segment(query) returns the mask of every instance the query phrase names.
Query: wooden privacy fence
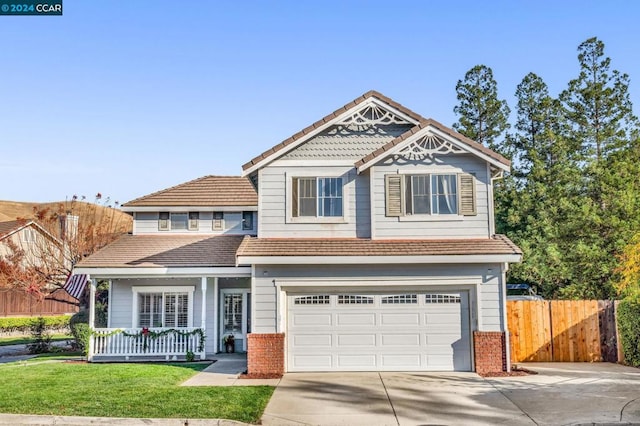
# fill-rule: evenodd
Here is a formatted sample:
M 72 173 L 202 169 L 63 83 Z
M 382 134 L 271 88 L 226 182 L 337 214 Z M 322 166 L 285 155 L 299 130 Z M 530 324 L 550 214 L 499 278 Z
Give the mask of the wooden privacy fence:
M 42 300 L 37 297 L 18 289 L 7 289 L 5 290 L 0 290 L 0 316 L 25 316 L 58 315 L 78 312 L 77 301 L 62 290 L 56 291 Z
M 546 362 L 584 362 L 603 361 L 616 362 L 620 359 L 617 342 L 615 311 L 618 302 L 591 300 L 563 301 L 555 300 L 551 301 L 507 301 L 508 328 L 510 333 L 511 362 L 531 361 Z

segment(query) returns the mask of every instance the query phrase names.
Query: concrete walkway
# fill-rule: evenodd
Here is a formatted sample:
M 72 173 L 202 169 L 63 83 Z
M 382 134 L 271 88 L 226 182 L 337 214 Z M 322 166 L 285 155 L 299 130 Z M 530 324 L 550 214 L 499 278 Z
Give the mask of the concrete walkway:
M 552 425 L 585 424 L 640 424 L 640 370 L 609 363 L 567 363 L 539 364 L 535 363 L 525 367 L 540 373 L 526 376 L 484 379 L 473 373 L 289 373 L 284 376 L 265 410 L 262 420 L 263 425 L 422 425 L 429 424 L 452 425 Z
M 247 370 L 247 361 L 246 354 L 217 354 L 213 357 L 216 361 L 205 369 L 181 384 L 181 386 L 258 386 L 262 385 L 277 386 L 281 379 L 241 379 L 239 376 Z

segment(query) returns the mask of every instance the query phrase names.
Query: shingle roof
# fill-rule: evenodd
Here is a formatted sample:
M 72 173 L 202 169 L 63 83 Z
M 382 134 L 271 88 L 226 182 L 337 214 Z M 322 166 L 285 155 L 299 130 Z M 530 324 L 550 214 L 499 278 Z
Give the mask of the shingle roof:
M 213 207 L 224 206 L 257 206 L 258 202 L 256 190 L 247 178 L 236 176 L 205 176 L 200 178 L 141 197 L 125 203 L 122 207 L 157 206 L 209 206 Z
M 246 238 L 238 250 L 238 256 L 362 256 L 413 256 L 436 255 L 473 255 L 512 254 L 521 255 L 522 251 L 504 235 L 496 235 L 492 238 L 480 239 L 417 240 L 389 240 L 351 239 L 313 239 L 295 238 L 288 239 L 266 238 Z
M 512 162 L 499 154 L 477 142 L 436 121 L 432 119 L 423 119 L 420 124 L 413 127 L 409 130 L 388 143 L 367 155 L 355 163 L 355 167 L 358 168 L 379 156 L 380 156 L 418 132 L 430 126 L 436 127 L 439 130 L 475 149 L 482 152 L 488 156 L 509 167 Z
M 236 252 L 244 237 L 240 235 L 226 235 L 220 236 L 200 235 L 125 235 L 96 253 L 79 262 L 75 267 L 115 267 L 119 268 L 136 267 L 194 267 L 235 266 Z
M 290 145 L 306 135 L 357 105 L 372 97 L 376 98 L 395 108 L 418 122 L 424 120 L 420 115 L 376 91 L 371 90 L 347 104 L 312 124 L 285 140 L 254 158 L 242 166 L 243 170 L 248 169 L 266 158 Z
M 14 221 L 10 221 L 0 222 L 0 239 L 1 239 L 6 235 L 24 226 L 28 223 L 28 221 L 20 220 L 12 220 Z

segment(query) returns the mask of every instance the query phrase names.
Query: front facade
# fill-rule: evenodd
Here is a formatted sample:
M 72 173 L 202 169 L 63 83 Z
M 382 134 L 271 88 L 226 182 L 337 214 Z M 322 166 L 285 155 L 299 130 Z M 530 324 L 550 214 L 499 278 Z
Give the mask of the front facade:
M 154 255 L 187 263 L 163 270 L 159 276 L 112 277 L 113 296 L 126 293 L 132 302 L 118 302 L 120 311 L 111 313 L 111 327 L 143 327 L 148 324 L 146 306 L 156 303 L 145 287 L 162 287 L 158 280 L 169 280 L 174 286 L 192 289 L 185 303 L 200 307 L 183 308 L 187 319 L 177 325 L 204 328 L 207 336 L 205 352 L 219 352 L 232 315 L 226 305 L 241 304 L 240 332 L 235 335 L 240 350 L 248 350 L 249 374 L 279 374 L 286 371 L 484 371 L 508 369 L 505 297 L 505 274 L 509 263 L 520 261 L 521 251 L 505 237 L 494 235 L 492 182 L 509 168 L 509 162 L 501 156 L 434 121 L 426 119 L 378 93 L 369 92 L 243 165 L 243 178 L 255 188 L 253 209 L 238 209 L 231 198 L 220 201 L 224 206 L 207 206 L 198 211 L 168 205 L 168 199 L 152 195 L 124 205 L 134 215 L 134 239 L 148 238 L 147 246 L 163 238 L 207 238 L 212 244 L 204 248 L 211 256 L 223 236 L 237 244 L 232 263 L 217 263 L 215 274 L 204 270 L 200 276 L 180 275 L 187 269 L 188 253 L 166 249 Z M 97 278 L 107 278 L 99 263 L 94 255 L 81 264 L 82 270 Z M 129 261 L 130 276 L 144 270 L 144 261 Z M 229 211 L 231 228 L 219 223 L 221 210 Z

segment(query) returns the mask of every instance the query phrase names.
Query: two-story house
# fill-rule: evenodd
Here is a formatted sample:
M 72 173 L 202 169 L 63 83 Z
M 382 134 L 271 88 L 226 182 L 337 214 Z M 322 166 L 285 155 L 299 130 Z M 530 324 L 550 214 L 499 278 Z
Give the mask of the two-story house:
M 196 327 L 208 336 L 202 354 L 221 351 L 223 336 L 234 334 L 241 350 L 247 349 L 249 374 L 277 374 L 287 371 L 408 371 L 429 370 L 490 371 L 508 369 L 508 336 L 506 332 L 505 276 L 509 263 L 520 261 L 521 251 L 504 236 L 494 235 L 492 182 L 510 168 L 509 160 L 431 119 L 426 119 L 377 92 L 368 92 L 243 165 L 243 177 L 200 187 L 199 179 L 125 204 L 125 209 L 134 214 L 134 235 L 128 236 L 81 263 L 77 271 L 112 280 L 110 326 L 131 329 L 117 340 L 110 330 L 96 331 L 92 356 L 114 351 L 114 345 L 129 345 L 151 326 L 154 345 L 166 344 L 167 326 L 185 330 L 174 339 L 198 339 Z M 150 353 L 150 343 L 119 351 L 127 356 Z M 226 225 L 227 211 L 233 226 Z M 239 188 L 230 192 L 231 181 Z

